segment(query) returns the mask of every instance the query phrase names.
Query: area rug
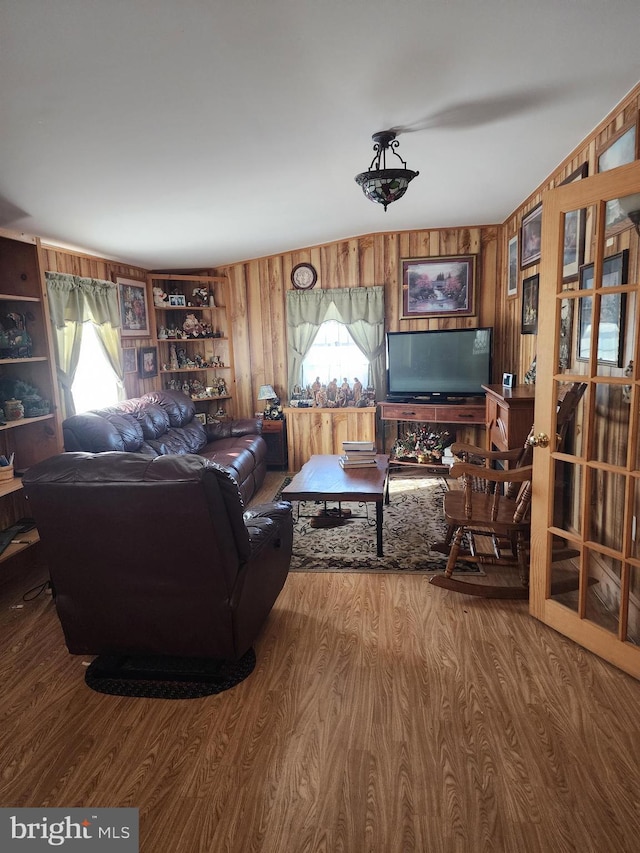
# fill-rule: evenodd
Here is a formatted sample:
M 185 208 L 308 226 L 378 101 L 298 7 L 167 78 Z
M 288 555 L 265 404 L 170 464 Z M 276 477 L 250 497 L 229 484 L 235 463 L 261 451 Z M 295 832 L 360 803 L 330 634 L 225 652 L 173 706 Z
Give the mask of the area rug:
M 238 661 L 188 660 L 183 658 L 124 656 L 120 657 L 98 656 L 85 671 L 85 684 L 96 692 L 120 696 L 167 699 L 183 699 L 198 698 L 219 693 L 234 687 L 250 675 L 256 664 L 255 651 L 251 648 Z
M 314 526 L 314 520 L 324 510 L 324 502 L 293 502 L 294 521 L 293 553 L 290 570 L 310 572 L 379 572 L 434 573 L 443 572 L 447 562 L 442 553 L 431 551 L 431 545 L 444 539 L 446 531 L 442 509 L 443 497 L 447 490 L 445 482 L 441 477 L 408 477 L 392 476 L 390 482 L 390 503 L 384 506 L 383 521 L 383 558 L 376 555 L 375 505 L 345 502 L 341 505 L 351 516 L 337 526 Z M 460 562 L 453 574 L 483 576 L 484 572 Z M 278 491 L 276 497 L 291 479 L 287 478 Z

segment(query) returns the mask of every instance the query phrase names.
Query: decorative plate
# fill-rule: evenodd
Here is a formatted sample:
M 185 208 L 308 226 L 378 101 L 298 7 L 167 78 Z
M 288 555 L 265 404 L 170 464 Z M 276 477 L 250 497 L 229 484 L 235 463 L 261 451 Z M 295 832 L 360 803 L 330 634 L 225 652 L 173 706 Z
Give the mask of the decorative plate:
M 305 263 L 300 263 L 295 266 L 291 273 L 291 280 L 294 288 L 302 290 L 309 290 L 317 283 L 317 273 L 315 269 L 311 264 Z

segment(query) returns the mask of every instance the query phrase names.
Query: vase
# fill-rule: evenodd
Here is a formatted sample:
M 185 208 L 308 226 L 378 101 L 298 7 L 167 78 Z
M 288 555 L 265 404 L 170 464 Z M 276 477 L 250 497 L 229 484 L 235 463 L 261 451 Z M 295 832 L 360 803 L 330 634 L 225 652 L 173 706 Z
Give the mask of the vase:
M 6 400 L 4 404 L 5 419 L 8 421 L 13 421 L 18 420 L 24 417 L 24 407 L 22 401 L 17 399 L 13 399 Z

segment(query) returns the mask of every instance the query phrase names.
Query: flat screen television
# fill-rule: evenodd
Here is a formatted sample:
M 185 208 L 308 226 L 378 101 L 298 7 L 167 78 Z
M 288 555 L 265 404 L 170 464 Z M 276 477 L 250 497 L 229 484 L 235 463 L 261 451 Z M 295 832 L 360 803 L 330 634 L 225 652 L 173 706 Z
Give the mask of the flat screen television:
M 484 395 L 481 385 L 490 383 L 492 374 L 492 328 L 388 332 L 386 337 L 387 353 L 387 400 L 405 402 L 425 400 L 437 400 Z

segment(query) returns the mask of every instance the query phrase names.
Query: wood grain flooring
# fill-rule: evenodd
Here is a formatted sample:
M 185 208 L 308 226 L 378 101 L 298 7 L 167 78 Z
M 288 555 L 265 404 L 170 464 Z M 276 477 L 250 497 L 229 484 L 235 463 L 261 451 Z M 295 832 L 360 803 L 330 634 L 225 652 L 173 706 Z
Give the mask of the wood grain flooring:
M 193 700 L 153 700 L 103 696 L 85 687 L 83 658 L 68 655 L 50 596 L 23 603 L 20 596 L 43 576 L 43 569 L 10 561 L 0 577 L 0 806 L 131 806 L 140 808 L 141 850 L 147 853 L 475 853 L 481 851 L 513 853 L 628 853 L 639 848 L 640 739 L 638 733 L 639 683 L 532 619 L 524 603 L 474 599 L 430 586 L 426 576 L 292 573 L 257 643 L 257 668 L 246 681 L 224 694 Z

